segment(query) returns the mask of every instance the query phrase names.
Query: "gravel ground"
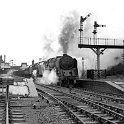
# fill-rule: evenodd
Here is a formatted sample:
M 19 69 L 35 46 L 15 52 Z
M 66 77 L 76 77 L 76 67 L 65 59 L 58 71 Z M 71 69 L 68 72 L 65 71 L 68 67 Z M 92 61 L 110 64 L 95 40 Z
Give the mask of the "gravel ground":
M 55 105 L 52 103 L 46 103 L 46 100 L 43 100 L 37 97 L 33 98 L 22 98 L 15 102 L 17 103 L 14 104 L 21 106 L 32 106 L 30 107 L 22 107 L 22 111 L 23 111 L 26 122 L 28 122 L 28 124 L 71 124 L 71 122 L 67 120 L 62 120 L 63 117 L 55 110 Z M 33 106 L 35 103 L 36 107 L 34 110 Z
M 39 109 L 29 109 L 31 110 L 27 109 L 25 109 L 22 111 L 26 114 L 25 117 L 26 121 L 30 124 L 72 124 L 68 121 L 62 121 L 62 116 L 58 115 L 54 107 L 45 106 L 47 107 L 42 107 Z

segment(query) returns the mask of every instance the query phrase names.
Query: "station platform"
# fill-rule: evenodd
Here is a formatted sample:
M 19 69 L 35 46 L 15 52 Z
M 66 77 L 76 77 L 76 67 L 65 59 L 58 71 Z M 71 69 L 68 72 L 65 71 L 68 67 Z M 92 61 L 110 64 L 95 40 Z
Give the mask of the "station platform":
M 19 95 L 20 97 L 20 95 L 24 96 L 33 97 L 38 97 L 38 94 L 32 78 L 28 79 L 23 78 L 23 79 L 18 78 L 20 79 L 18 79 L 14 78 L 14 82 L 13 85 L 9 85 L 9 93 L 13 95 Z M 5 85 L 1 85 L 0 88 L 0 94 L 5 94 L 6 92 L 6 86 Z
M 29 97 L 37 97 L 38 95 L 35 85 L 32 78 L 28 79 L 26 79 L 26 83 L 27 81 L 26 85 L 28 86 L 29 92 Z
M 124 92 L 124 82 L 115 82 L 109 81 L 105 81 L 105 82 L 114 87 L 123 92 Z
M 112 81 L 106 79 L 102 80 L 103 79 L 99 80 L 95 80 L 83 79 L 79 79 L 75 82 L 77 82 L 75 86 L 76 87 L 84 88 L 84 89 L 93 91 L 100 92 L 108 93 L 117 94 L 124 95 L 124 82 Z

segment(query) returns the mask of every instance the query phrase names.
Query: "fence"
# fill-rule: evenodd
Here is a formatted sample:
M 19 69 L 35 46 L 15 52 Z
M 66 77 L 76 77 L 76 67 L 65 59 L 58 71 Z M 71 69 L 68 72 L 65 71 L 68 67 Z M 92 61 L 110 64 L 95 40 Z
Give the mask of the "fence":
M 96 70 L 90 69 L 92 70 L 87 70 L 87 78 L 90 79 L 94 79 L 92 80 L 102 78 L 106 78 L 106 70 Z

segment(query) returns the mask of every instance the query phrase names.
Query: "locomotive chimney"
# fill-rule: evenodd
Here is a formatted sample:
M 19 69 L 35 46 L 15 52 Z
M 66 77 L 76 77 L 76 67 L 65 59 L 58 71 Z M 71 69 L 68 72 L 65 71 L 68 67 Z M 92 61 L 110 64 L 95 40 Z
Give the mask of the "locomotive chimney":
M 34 64 L 34 60 L 32 60 L 32 67 Z
M 63 56 L 67 56 L 68 55 L 64 53 Z
M 4 55 L 4 64 L 6 60 L 6 55 Z

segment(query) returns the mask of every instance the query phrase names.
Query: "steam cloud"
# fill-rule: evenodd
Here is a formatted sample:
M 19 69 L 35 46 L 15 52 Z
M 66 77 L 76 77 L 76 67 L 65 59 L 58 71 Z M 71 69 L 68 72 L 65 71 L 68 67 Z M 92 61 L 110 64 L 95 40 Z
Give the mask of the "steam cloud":
M 53 70 L 49 71 L 51 70 L 44 70 L 43 75 L 43 77 L 39 79 L 39 83 L 40 82 L 44 84 L 52 84 L 50 83 L 56 84 L 58 80 L 58 78 L 56 74 L 56 72 L 53 68 Z M 34 70 L 32 73 L 34 77 L 37 77 L 37 70 Z
M 48 58 L 54 57 L 60 54 L 62 54 L 60 49 L 60 45 L 58 44 L 59 43 L 54 40 L 51 40 L 52 38 L 48 36 L 44 35 L 44 38 L 43 38 L 45 42 L 44 41 L 43 52 L 44 53 L 42 59 L 45 60 L 50 59 Z
M 37 75 L 37 70 L 33 70 L 32 74 L 34 74 L 32 75 L 36 77 Z
M 50 83 L 55 84 L 56 84 L 58 80 L 58 78 L 56 74 L 55 70 L 50 70 L 52 71 L 46 70 L 45 70 L 43 74 L 43 76 L 40 80 L 41 83 L 46 84 L 52 84 Z

